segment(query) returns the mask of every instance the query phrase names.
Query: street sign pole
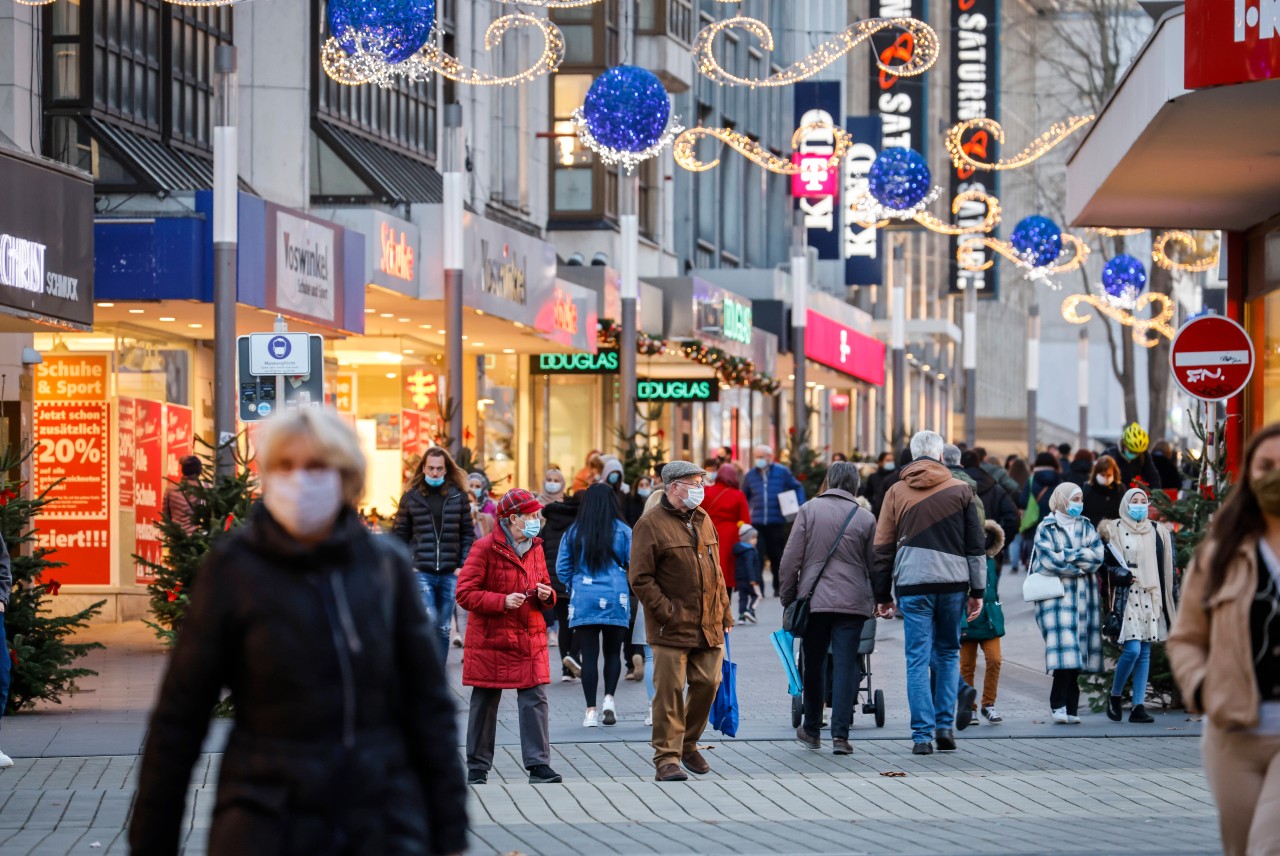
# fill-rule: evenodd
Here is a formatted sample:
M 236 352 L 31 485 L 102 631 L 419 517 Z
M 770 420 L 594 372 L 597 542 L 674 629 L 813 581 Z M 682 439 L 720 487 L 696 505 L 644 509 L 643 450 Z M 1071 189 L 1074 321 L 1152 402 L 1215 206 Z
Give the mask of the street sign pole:
M 214 387 L 215 469 L 219 476 L 231 478 L 235 470 L 236 411 L 238 407 L 238 392 L 235 381 L 238 235 L 238 144 L 236 117 L 238 113 L 236 47 L 224 45 L 215 49 L 216 111 L 213 144 L 214 158 L 213 206 L 214 298 Z

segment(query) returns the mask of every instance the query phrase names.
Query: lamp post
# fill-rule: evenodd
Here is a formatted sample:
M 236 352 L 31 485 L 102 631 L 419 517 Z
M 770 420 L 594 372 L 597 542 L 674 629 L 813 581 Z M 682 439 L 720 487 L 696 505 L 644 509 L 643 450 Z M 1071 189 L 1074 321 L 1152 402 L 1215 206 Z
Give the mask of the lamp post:
M 463 142 L 462 111 L 460 103 L 454 102 L 445 106 L 443 197 L 443 245 L 444 293 L 446 334 L 447 399 L 450 409 L 447 415 L 451 455 L 458 458 L 462 447 L 463 419 L 462 404 L 463 382 L 463 291 L 465 258 L 463 220 L 464 210 Z
M 1034 461 L 1038 443 L 1038 396 L 1040 349 L 1040 308 L 1037 301 L 1030 306 L 1027 328 L 1026 386 L 1027 390 L 1027 420 L 1029 461 Z
M 793 372 L 794 376 L 792 423 L 796 436 L 800 437 L 808 422 L 805 341 L 807 321 L 808 258 L 806 244 L 806 230 L 803 211 L 796 210 L 794 217 L 791 269 L 792 287 L 792 308 L 791 312 Z
M 620 371 L 619 426 L 624 444 L 629 442 L 636 429 L 637 329 L 639 230 L 638 219 L 639 174 L 619 167 L 619 250 L 621 311 L 619 345 Z M 621 3 L 620 34 L 622 55 L 629 58 L 634 54 L 635 22 L 635 3 Z
M 238 136 L 236 124 L 238 105 L 237 57 L 235 46 L 223 45 L 215 49 L 215 125 L 213 131 L 213 156 L 214 352 L 215 369 L 214 416 L 216 439 L 215 466 L 218 476 L 233 477 L 235 468 L 237 345 L 236 317 L 238 238 Z
M 905 349 L 906 330 L 905 257 L 905 248 L 894 233 L 890 233 L 891 249 L 891 262 L 889 270 L 890 309 L 893 398 L 893 445 L 899 454 L 907 445 L 906 414 L 906 397 L 907 371 Z
M 1086 449 L 1089 444 L 1088 412 L 1089 408 L 1089 343 L 1088 330 L 1086 326 L 1082 326 L 1079 332 L 1078 365 L 1079 430 L 1078 449 Z
M 974 278 L 969 278 L 964 289 L 963 332 L 963 359 L 965 374 L 965 404 L 966 418 L 965 437 L 968 448 L 976 447 L 977 389 L 976 371 L 977 367 L 977 355 L 976 320 L 977 298 Z

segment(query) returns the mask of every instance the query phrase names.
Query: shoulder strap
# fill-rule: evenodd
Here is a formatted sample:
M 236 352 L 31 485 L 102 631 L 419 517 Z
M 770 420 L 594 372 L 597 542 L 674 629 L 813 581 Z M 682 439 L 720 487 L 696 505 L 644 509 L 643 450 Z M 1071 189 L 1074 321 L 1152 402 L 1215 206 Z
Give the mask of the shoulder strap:
M 850 523 L 857 513 L 860 507 L 855 501 L 851 510 L 841 526 L 839 531 L 833 542 L 823 563 L 811 587 L 808 597 L 812 599 L 820 580 L 833 557 Z

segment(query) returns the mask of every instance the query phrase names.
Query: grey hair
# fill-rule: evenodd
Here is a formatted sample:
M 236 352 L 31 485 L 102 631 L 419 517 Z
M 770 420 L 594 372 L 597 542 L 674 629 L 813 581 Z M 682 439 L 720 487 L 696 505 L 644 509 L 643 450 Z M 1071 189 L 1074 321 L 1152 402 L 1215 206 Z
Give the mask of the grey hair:
M 753 450 L 755 452 L 762 452 L 769 456 L 774 456 L 774 449 L 770 446 L 764 444 L 760 444 L 755 446 Z
M 856 496 L 860 483 L 860 477 L 857 465 L 851 462 L 838 461 L 830 463 L 826 476 L 828 488 L 845 491 Z
M 916 433 L 912 438 L 910 444 L 910 451 L 913 458 L 929 458 L 940 461 L 943 453 L 944 442 L 941 436 L 935 432 L 926 430 Z
M 949 467 L 959 466 L 961 461 L 962 453 L 958 446 L 951 444 L 946 444 L 943 448 L 940 462 Z

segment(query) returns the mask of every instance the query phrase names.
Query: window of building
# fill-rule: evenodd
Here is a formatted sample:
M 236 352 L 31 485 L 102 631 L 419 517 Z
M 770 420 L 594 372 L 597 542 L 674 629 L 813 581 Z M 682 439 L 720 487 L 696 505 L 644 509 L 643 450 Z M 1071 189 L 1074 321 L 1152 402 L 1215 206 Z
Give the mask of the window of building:
M 169 132 L 172 140 L 198 147 L 208 147 L 212 138 L 214 61 L 217 45 L 231 42 L 231 11 L 224 8 L 201 9 L 187 6 L 176 6 L 171 9 L 170 28 L 171 35 L 169 52 L 172 64 L 169 118 Z

